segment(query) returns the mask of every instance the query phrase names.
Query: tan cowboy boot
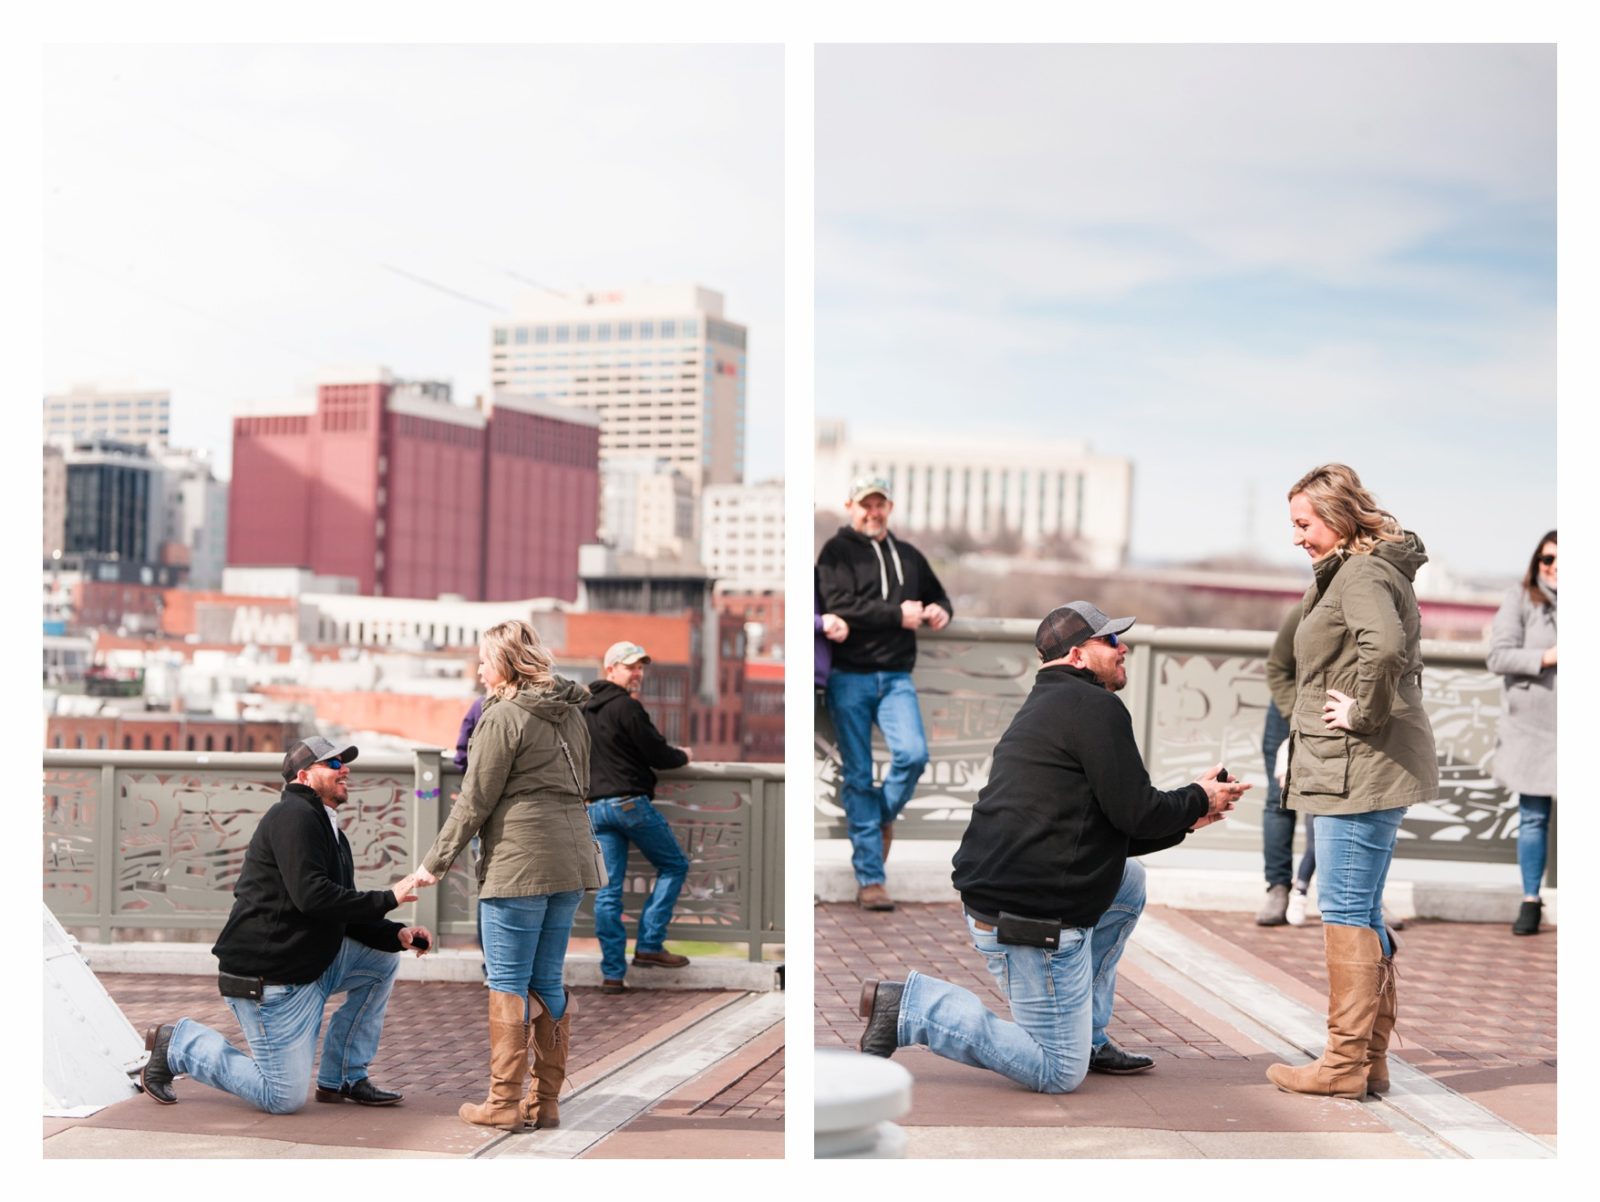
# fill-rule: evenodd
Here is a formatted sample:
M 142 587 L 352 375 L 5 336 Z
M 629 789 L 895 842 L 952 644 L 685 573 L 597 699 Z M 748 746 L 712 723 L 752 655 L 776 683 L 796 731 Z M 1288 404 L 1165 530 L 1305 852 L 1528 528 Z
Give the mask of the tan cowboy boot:
M 566 991 L 566 1007 L 560 1020 L 553 1019 L 537 995 L 529 995 L 534 1014 L 529 1045 L 533 1059 L 533 1077 L 526 1096 L 522 1101 L 520 1112 L 524 1122 L 536 1129 L 554 1128 L 560 1126 L 559 1093 L 565 1080 L 570 1042 L 570 1022 L 576 1007 L 571 991 Z
M 1329 982 L 1328 1038 L 1324 1053 L 1318 1059 L 1298 1068 L 1276 1063 L 1267 1069 L 1268 1078 L 1281 1089 L 1290 1092 L 1361 1099 L 1367 1092 L 1366 1050 L 1378 1014 L 1382 952 L 1378 934 L 1372 928 L 1325 925 L 1325 953 Z
M 510 1131 L 521 1130 L 522 1124 L 519 1103 L 528 1066 L 528 1024 L 524 1021 L 525 999 L 521 996 L 491 990 L 488 995 L 490 1040 L 490 1083 L 488 1096 L 482 1104 L 462 1104 L 457 1113 L 467 1123 Z
M 1390 1082 L 1386 1052 L 1397 1016 L 1396 970 L 1392 956 L 1381 959 L 1379 1003 L 1372 1032 L 1367 1045 L 1367 1093 L 1381 1096 L 1389 1090 Z

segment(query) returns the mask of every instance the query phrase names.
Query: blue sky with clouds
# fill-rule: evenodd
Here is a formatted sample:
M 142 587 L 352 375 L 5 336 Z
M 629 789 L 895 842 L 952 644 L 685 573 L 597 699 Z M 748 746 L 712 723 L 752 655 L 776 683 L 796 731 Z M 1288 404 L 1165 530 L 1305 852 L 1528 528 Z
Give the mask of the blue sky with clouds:
M 1159 562 L 1247 548 L 1287 563 L 1304 562 L 1289 544 L 1283 490 L 1314 463 L 1345 459 L 1453 573 L 1506 576 L 1525 564 L 1532 540 L 1555 522 L 1555 51 L 1542 46 L 819 47 L 817 53 L 817 412 L 879 436 L 911 431 L 1086 434 L 1095 449 L 1135 460 L 1134 558 Z
M 726 316 L 750 327 L 747 479 L 782 475 L 784 368 L 783 50 L 782 46 L 148 45 L 50 46 L 44 50 L 45 384 L 49 390 L 98 379 L 173 390 L 173 441 L 229 454 L 233 404 L 307 394 L 322 370 L 383 363 L 401 377 L 451 380 L 458 402 L 487 390 L 490 321 L 512 312 L 535 283 L 563 290 L 695 281 L 724 293 Z

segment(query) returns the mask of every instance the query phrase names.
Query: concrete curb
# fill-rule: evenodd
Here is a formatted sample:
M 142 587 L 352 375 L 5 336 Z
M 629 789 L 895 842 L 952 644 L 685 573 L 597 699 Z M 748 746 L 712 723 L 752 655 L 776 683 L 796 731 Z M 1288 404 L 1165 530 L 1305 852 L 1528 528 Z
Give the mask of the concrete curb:
M 626 978 L 630 989 L 727 990 L 761 993 L 777 990 L 777 965 L 771 962 L 751 963 L 737 958 L 699 958 L 680 969 L 630 968 Z M 208 943 L 144 943 L 80 944 L 80 951 L 95 973 L 146 973 L 206 976 L 215 974 L 219 968 Z M 437 982 L 482 983 L 481 956 L 476 949 L 445 949 L 420 957 L 401 955 L 399 980 Z M 599 987 L 602 979 L 597 954 L 569 955 L 565 968 L 565 982 L 572 987 Z
M 1384 902 L 1396 917 L 1466 922 L 1512 923 L 1516 916 L 1522 893 L 1517 885 L 1459 882 L 1390 880 Z M 1148 902 L 1183 909 L 1255 913 L 1263 899 L 1264 883 L 1258 874 L 1228 870 L 1157 867 L 1146 864 Z M 910 862 L 888 868 L 889 893 L 898 901 L 947 904 L 960 900 L 951 885 L 949 864 Z M 857 885 L 848 863 L 818 863 L 814 875 L 814 890 L 819 901 L 846 902 L 855 900 Z M 1557 921 L 1557 890 L 1545 889 L 1543 923 L 1553 927 Z M 1314 888 L 1308 913 L 1317 914 Z

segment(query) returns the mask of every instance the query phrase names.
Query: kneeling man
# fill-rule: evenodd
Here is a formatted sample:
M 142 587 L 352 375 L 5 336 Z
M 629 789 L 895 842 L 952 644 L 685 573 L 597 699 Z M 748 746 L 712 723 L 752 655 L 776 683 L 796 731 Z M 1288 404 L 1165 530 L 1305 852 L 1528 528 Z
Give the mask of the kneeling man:
M 1088 602 L 1076 601 L 1053 611 L 1039 626 L 1035 645 L 1042 661 L 1033 688 L 995 748 L 990 779 L 980 793 L 954 861 L 953 881 L 962 898 L 971 939 L 1009 1002 L 1013 1022 L 1001 1019 L 965 988 L 914 972 L 903 982 L 866 981 L 860 1014 L 869 1020 L 859 1043 L 861 1051 L 887 1057 L 898 1047 L 924 1045 L 940 1056 L 996 1071 L 1036 1092 L 1067 1093 L 1079 1087 L 1087 1072 L 1132 1073 L 1153 1067 L 1153 1059 L 1119 1049 L 1107 1036 L 1118 962 L 1144 904 L 1144 869 L 1130 858 L 1179 844 L 1188 832 L 1220 819 L 1248 786 L 1217 779 L 1221 764 L 1190 785 L 1168 792 L 1153 788 L 1136 745 L 1130 713 L 1113 694 L 1127 685 L 1124 634 L 1136 619 L 1111 619 Z
M 251 1057 L 239 1052 L 219 1033 L 188 1018 L 146 1030 L 148 1061 L 140 1076 L 145 1093 L 159 1103 L 176 1103 L 172 1078 L 179 1073 L 233 1094 L 272 1114 L 294 1113 L 306 1103 L 324 1004 L 332 994 L 348 995 L 329 1023 L 316 1076 L 316 1100 L 392 1106 L 402 1095 L 374 1086 L 366 1070 L 376 1052 L 402 949 L 422 954 L 434 941 L 428 930 L 382 919 L 388 911 L 415 898 L 412 875 L 381 891 L 356 891 L 352 852 L 338 825 L 336 810 L 347 798 L 348 764 L 358 756 L 357 747 L 339 749 L 325 738 L 311 737 L 291 745 L 283 761 L 284 791 L 262 817 L 250 841 L 229 917 L 213 949 L 220 965 L 219 987 L 251 1047 Z

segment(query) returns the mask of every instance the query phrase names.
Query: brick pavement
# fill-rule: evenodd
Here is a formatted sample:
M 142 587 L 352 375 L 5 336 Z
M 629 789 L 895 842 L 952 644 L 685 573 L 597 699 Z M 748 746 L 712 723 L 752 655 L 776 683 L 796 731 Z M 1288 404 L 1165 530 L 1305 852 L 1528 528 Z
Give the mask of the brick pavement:
M 481 984 L 399 981 L 390 1002 L 378 1053 L 371 1067 L 372 1080 L 408 1095 L 405 1104 L 392 1110 L 311 1104 L 294 1116 L 264 1116 L 232 1097 L 185 1079 L 178 1082 L 179 1107 L 162 1107 L 136 1096 L 86 1120 L 47 1120 L 47 1138 L 74 1126 L 255 1137 L 311 1145 L 371 1146 L 459 1155 L 483 1146 L 495 1133 L 479 1134 L 454 1117 L 459 1101 L 483 1099 L 488 1080 L 487 993 Z M 573 989 L 572 1047 L 568 1076 L 579 1085 L 595 1071 L 605 1071 L 741 995 L 712 990 L 633 990 L 621 995 L 604 995 L 596 989 Z M 102 974 L 99 979 L 136 1030 L 185 1015 L 214 1028 L 243 1052 L 249 1050 L 226 1003 L 217 995 L 214 978 L 161 974 Z M 755 1118 L 782 1141 L 782 1030 L 777 1029 L 777 1046 L 764 1048 L 757 1064 L 745 1065 L 707 1104 L 707 1117 Z M 336 996 L 326 1014 L 343 1001 Z
M 918 1048 L 896 1054 L 917 1079 L 913 1113 L 902 1123 L 953 1133 L 965 1129 L 1101 1128 L 1173 1133 L 1187 1141 L 1175 1155 L 1219 1154 L 1220 1142 L 1197 1154 L 1201 1141 L 1259 1133 L 1265 1155 L 1406 1155 L 1372 1107 L 1330 1100 L 1312 1101 L 1277 1092 L 1264 1080 L 1264 1068 L 1278 1058 L 1125 960 L 1110 1032 L 1117 1042 L 1158 1058 L 1156 1071 L 1131 1077 L 1090 1077 L 1077 1093 L 1050 1098 L 1032 1094 L 991 1073 L 951 1063 Z M 1555 1130 L 1555 942 L 1552 936 L 1519 940 L 1499 925 L 1417 922 L 1401 935 L 1401 1008 L 1395 1054 L 1514 1124 L 1553 1142 Z M 1007 1006 L 969 943 L 957 904 L 901 904 L 893 914 L 867 914 L 847 903 L 815 905 L 817 940 L 814 1044 L 854 1049 L 863 1023 L 855 1009 L 863 977 L 903 979 L 909 969 L 923 971 L 969 988 L 1002 1015 Z M 1238 950 L 1234 962 L 1257 975 L 1273 976 L 1303 1004 L 1319 1009 L 1326 992 L 1320 925 L 1258 929 L 1249 914 L 1181 911 L 1169 915 Z M 1026 1140 L 998 1153 L 975 1134 L 968 1155 L 1033 1155 Z M 1057 1154 L 1119 1154 L 1079 1142 Z M 914 1148 L 913 1155 L 945 1154 L 937 1143 Z M 1354 1146 L 1315 1141 L 1335 1138 L 1359 1141 Z

